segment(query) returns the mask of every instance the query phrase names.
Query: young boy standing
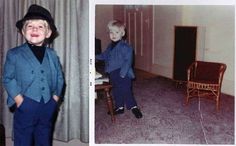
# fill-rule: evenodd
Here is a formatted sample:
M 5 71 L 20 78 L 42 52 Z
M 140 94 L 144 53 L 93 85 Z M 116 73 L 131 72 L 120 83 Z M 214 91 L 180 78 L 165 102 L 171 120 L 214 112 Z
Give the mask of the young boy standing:
M 135 76 L 132 68 L 133 54 L 133 50 L 122 38 L 125 34 L 125 27 L 124 23 L 118 20 L 113 20 L 108 23 L 109 35 L 111 42 L 108 46 L 107 48 L 102 54 L 96 55 L 96 59 L 99 60 L 104 60 L 105 62 L 105 70 L 109 75 L 110 80 L 112 85 L 112 93 L 114 98 L 115 104 L 114 114 L 123 114 L 124 112 L 124 105 L 129 110 L 131 109 L 136 118 L 142 118 L 142 114 L 138 107 L 132 92 L 132 80 Z
M 26 43 L 11 49 L 7 53 L 3 75 L 3 83 L 8 94 L 7 103 L 9 107 L 16 105 L 16 109 L 14 113 L 13 129 L 14 137 L 14 146 L 33 146 L 33 142 L 35 146 L 51 146 L 52 134 L 52 124 L 53 116 L 57 108 L 57 103 L 61 94 L 64 82 L 63 76 L 59 60 L 54 50 L 46 46 L 47 44 L 52 42 L 55 38 L 57 34 L 57 29 L 54 23 L 54 21 L 49 11 L 41 6 L 33 4 L 29 8 L 27 14 L 15 24 L 21 34 L 25 37 Z

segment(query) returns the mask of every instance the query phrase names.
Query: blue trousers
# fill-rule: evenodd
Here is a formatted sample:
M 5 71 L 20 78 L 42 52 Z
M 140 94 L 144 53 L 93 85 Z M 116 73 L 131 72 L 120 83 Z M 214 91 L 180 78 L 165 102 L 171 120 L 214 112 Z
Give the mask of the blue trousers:
M 42 102 L 37 102 L 27 97 L 24 97 L 24 101 L 23 102 L 16 110 L 14 114 L 14 146 L 34 146 L 46 146 L 51 146 L 52 140 L 52 126 L 53 116 L 56 110 L 57 106 L 57 102 L 52 98 L 49 102 L 45 103 L 44 104 L 43 97 L 41 101 Z
M 109 75 L 112 86 L 112 94 L 114 98 L 115 102 L 115 106 L 116 108 L 120 107 L 124 107 L 126 104 L 126 108 L 128 109 L 131 109 L 132 107 L 137 106 L 137 104 L 133 95 L 132 88 L 132 79 L 131 79 L 126 76 L 125 78 L 121 78 L 120 75 L 120 69 L 116 69 L 118 70 L 112 71 Z

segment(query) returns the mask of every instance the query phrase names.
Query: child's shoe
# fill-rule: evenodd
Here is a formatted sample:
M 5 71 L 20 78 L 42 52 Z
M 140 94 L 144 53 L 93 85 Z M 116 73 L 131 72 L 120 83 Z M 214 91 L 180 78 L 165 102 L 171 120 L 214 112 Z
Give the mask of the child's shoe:
M 125 113 L 124 112 L 124 107 L 121 107 L 113 109 L 113 111 L 114 115 L 121 114 Z M 109 116 L 111 114 L 109 110 L 108 112 Z
M 139 119 L 140 118 L 142 118 L 142 114 L 140 110 L 136 107 L 134 107 L 130 110 L 132 110 L 132 112 L 135 116 L 135 117 Z

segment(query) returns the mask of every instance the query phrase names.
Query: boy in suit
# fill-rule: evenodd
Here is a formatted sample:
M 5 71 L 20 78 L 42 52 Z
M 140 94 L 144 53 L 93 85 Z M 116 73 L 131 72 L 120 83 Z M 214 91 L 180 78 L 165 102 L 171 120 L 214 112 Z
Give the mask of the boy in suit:
M 96 59 L 105 61 L 105 70 L 109 75 L 112 86 L 112 93 L 114 98 L 115 104 L 114 114 L 123 114 L 124 112 L 124 106 L 126 105 L 127 109 L 132 111 L 136 118 L 142 118 L 142 114 L 140 110 L 137 106 L 137 104 L 132 92 L 132 80 L 135 76 L 132 68 L 133 54 L 133 48 L 122 39 L 125 34 L 125 27 L 124 23 L 118 20 L 113 20 L 108 23 L 109 35 L 111 42 L 108 46 L 107 48 L 102 54 L 96 55 Z
M 53 116 L 57 108 L 57 103 L 61 94 L 64 82 L 62 71 L 59 60 L 55 52 L 52 48 L 48 48 L 46 45 L 52 42 L 57 35 L 57 29 L 54 23 L 54 21 L 49 11 L 41 6 L 33 4 L 29 8 L 25 16 L 21 20 L 17 21 L 16 26 L 21 34 L 25 37 L 26 43 L 8 50 L 4 66 L 3 79 L 3 83 L 8 95 L 7 103 L 9 107 L 16 106 L 16 109 L 14 113 L 13 129 L 14 135 L 14 146 L 33 146 L 33 142 L 35 146 L 51 146 L 52 132 L 52 124 Z

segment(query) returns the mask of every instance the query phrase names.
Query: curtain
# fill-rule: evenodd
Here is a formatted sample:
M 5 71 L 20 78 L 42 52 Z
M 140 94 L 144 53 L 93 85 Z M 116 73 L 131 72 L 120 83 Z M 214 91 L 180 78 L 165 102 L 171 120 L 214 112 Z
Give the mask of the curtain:
M 49 10 L 54 18 L 57 27 L 59 32 L 59 36 L 54 41 L 51 47 L 53 47 L 59 56 L 64 74 L 66 85 L 64 99 L 60 107 L 55 124 L 54 135 L 54 139 L 64 141 L 68 141 L 74 139 L 78 139 L 83 142 L 88 143 L 89 139 L 89 66 L 89 35 L 89 25 L 89 11 L 88 13 L 89 4 L 89 0 L 70 0 L 66 1 L 62 0 L 22 0 L 18 1 L 14 0 L 4 0 L 0 4 L 0 53 L 1 57 L 0 64 L 1 78 L 2 76 L 2 70 L 6 55 L 6 52 L 11 48 L 21 44 L 25 41 L 17 31 L 15 25 L 16 21 L 23 18 L 29 6 L 34 3 L 43 6 Z M 3 123 L 6 129 L 6 136 L 11 137 L 12 129 L 12 119 L 13 115 L 10 111 L 6 104 L 6 93 L 1 83 L 0 90 L 0 123 Z

